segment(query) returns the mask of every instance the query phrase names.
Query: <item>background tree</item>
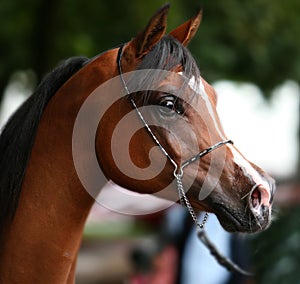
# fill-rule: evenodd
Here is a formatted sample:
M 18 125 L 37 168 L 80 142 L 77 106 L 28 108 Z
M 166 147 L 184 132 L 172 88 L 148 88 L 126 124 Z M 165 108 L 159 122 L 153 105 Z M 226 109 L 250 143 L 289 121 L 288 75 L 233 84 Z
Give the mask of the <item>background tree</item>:
M 78 55 L 92 56 L 127 40 L 142 28 L 145 22 L 158 7 L 163 4 L 164 0 L 155 0 L 148 2 L 135 0 L 127 1 L 101 1 L 91 0 L 87 3 L 79 0 L 48 1 L 44 0 L 18 1 L 13 0 L 1 2 L 0 7 L 1 24 L 0 31 L 1 54 L 0 80 L 3 89 L 7 82 L 9 77 L 15 70 L 33 69 L 38 79 L 61 60 L 67 57 Z M 298 81 L 300 76 L 299 51 L 300 18 L 298 16 L 300 9 L 300 2 L 296 0 L 289 0 L 283 1 L 275 0 L 271 3 L 266 0 L 246 0 L 242 2 L 235 0 L 213 2 L 209 1 L 201 1 L 204 8 L 204 19 L 198 35 L 191 44 L 191 50 L 198 60 L 202 68 L 210 80 L 229 78 L 234 80 L 251 81 L 267 91 L 271 90 L 288 78 Z M 169 21 L 169 26 L 174 27 L 194 14 L 199 5 L 198 1 L 192 0 L 172 0 Z

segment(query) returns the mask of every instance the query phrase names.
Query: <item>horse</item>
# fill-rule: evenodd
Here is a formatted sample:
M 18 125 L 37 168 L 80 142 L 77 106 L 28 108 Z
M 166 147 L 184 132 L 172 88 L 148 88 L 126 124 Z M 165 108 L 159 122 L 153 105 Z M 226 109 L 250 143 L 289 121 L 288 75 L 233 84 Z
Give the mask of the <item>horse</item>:
M 0 283 L 73 283 L 77 256 L 86 219 L 95 200 L 94 196 L 85 188 L 84 179 L 91 177 L 100 169 L 106 178 L 91 190 L 101 194 L 101 188 L 108 179 L 131 191 L 143 194 L 158 194 L 163 191 L 162 197 L 184 203 L 196 219 L 194 210 L 215 213 L 224 228 L 229 231 L 254 232 L 267 228 L 270 222 L 272 201 L 275 188 L 274 181 L 266 172 L 247 160 L 225 135 L 216 111 L 217 96 L 213 88 L 201 77 L 199 69 L 187 46 L 196 33 L 202 18 L 202 11 L 169 33 L 166 33 L 167 17 L 169 6 L 165 5 L 154 14 L 144 29 L 134 38 L 120 47 L 113 48 L 91 59 L 83 57 L 71 58 L 55 69 L 44 78 L 33 94 L 13 115 L 2 130 L 0 142 L 0 217 L 1 238 L 0 247 Z M 102 86 L 113 78 L 119 78 L 97 97 L 98 101 L 93 104 L 95 110 L 102 114 L 95 126 L 78 124 L 78 115 L 87 100 Z M 137 84 L 158 80 L 157 89 L 138 89 L 130 90 L 130 82 L 145 72 L 150 76 L 139 77 Z M 85 138 L 93 126 L 95 138 L 91 141 L 92 154 L 85 149 Z M 136 129 L 126 147 L 121 139 Z M 89 167 L 91 158 L 99 164 L 96 170 Z M 115 129 L 125 117 L 127 122 L 117 129 L 119 133 L 115 138 Z M 78 139 L 74 141 L 75 125 L 79 127 Z M 161 77 L 152 74 L 152 70 L 164 73 Z M 78 174 L 81 169 L 83 177 Z

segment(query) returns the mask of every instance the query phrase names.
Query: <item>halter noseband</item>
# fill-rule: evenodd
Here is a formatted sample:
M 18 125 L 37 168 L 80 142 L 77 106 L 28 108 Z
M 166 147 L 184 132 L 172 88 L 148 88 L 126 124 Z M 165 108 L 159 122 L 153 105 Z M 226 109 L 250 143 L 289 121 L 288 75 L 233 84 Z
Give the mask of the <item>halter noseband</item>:
M 180 167 L 177 164 L 161 144 L 153 132 L 148 124 L 145 120 L 142 114 L 138 108 L 133 98 L 130 98 L 131 103 L 148 132 L 162 152 L 169 160 L 174 166 L 174 170 L 173 174 L 176 179 L 179 197 L 181 204 L 186 206 L 194 222 L 199 229 L 203 229 L 208 217 L 208 213 L 206 212 L 200 225 L 195 212 L 185 193 L 182 181 L 183 169 L 192 163 L 200 159 L 211 152 L 227 144 L 233 144 L 233 140 L 225 140 L 218 142 L 215 144 L 200 152 L 194 156 L 183 163 Z M 124 79 L 121 65 L 122 53 L 124 46 L 124 44 L 119 47 L 117 58 L 117 62 L 119 74 L 123 85 L 127 95 L 130 95 L 130 92 Z

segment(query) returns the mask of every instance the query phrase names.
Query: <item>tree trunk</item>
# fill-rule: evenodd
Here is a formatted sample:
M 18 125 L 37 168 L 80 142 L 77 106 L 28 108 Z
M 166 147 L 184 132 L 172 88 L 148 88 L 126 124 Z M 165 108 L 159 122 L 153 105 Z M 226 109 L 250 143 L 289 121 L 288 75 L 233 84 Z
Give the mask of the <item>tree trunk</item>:
M 50 1 L 44 0 L 38 3 L 36 10 L 35 23 L 34 27 L 36 28 L 32 32 L 32 51 L 31 55 L 32 69 L 36 72 L 37 78 L 38 83 L 44 75 L 48 72 L 51 67 L 51 61 L 54 50 L 55 38 L 57 31 L 56 31 L 58 20 L 59 9 L 61 4 L 61 0 L 54 0 Z

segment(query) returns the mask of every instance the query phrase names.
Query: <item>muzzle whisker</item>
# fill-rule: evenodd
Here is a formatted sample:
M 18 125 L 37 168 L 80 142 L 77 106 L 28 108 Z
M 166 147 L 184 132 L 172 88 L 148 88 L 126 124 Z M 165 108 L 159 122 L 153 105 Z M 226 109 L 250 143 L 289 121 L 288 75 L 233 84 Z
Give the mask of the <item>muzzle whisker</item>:
M 249 222 L 248 220 L 249 224 L 250 232 L 252 233 L 253 232 L 252 227 L 251 214 L 249 211 L 248 216 L 249 220 L 248 218 Z
M 254 216 L 254 219 L 259 228 L 262 230 L 262 227 L 257 216 L 256 215 L 252 215 Z
M 243 217 L 245 217 L 246 216 L 248 212 L 249 206 L 250 205 L 246 204 Z
M 250 196 L 251 191 L 250 190 L 247 194 L 242 197 L 241 196 L 241 200 L 245 199 L 249 194 Z

